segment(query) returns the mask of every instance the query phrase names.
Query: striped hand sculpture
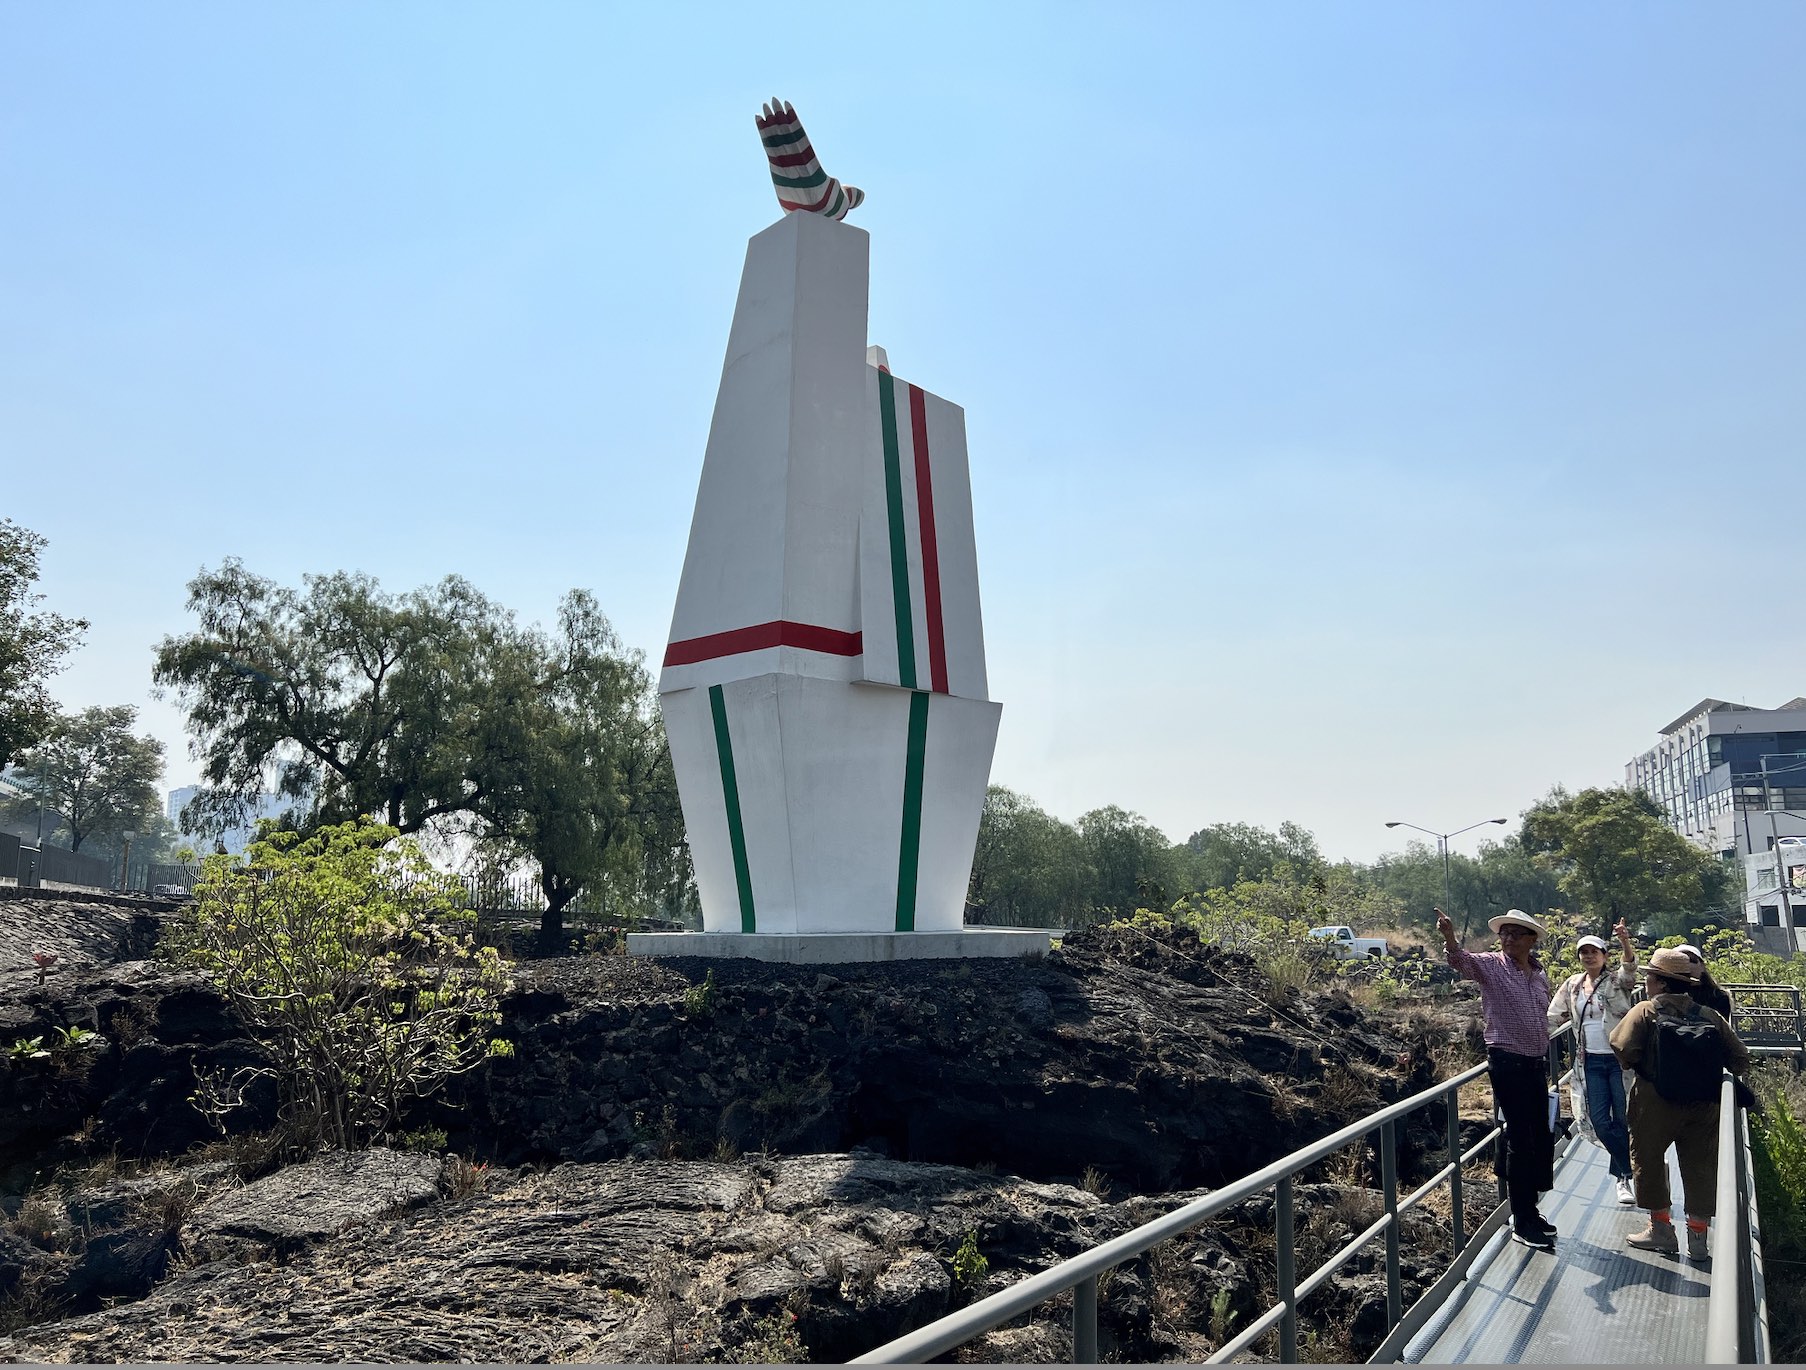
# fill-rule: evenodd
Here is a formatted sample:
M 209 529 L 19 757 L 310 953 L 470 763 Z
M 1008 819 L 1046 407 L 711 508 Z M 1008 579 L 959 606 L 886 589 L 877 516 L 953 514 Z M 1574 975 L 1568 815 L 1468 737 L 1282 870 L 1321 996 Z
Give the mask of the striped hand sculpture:
M 805 211 L 839 221 L 864 200 L 864 192 L 825 174 L 801 123 L 790 104 L 774 98 L 755 118 L 767 155 L 778 199 L 785 212 Z

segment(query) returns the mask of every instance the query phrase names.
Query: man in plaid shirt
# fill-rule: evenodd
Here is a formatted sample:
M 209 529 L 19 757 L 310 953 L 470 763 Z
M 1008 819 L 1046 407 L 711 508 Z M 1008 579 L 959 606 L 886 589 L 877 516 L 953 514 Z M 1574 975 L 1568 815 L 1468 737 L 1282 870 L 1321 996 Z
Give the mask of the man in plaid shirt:
M 1557 1231 L 1538 1210 L 1538 1194 L 1553 1187 L 1554 1140 L 1547 1113 L 1547 1054 L 1549 1037 L 1546 1014 L 1553 994 L 1536 948 L 1544 929 L 1536 919 L 1516 908 L 1488 921 L 1500 940 L 1501 951 L 1470 953 L 1459 947 L 1451 920 L 1436 908 L 1437 928 L 1444 938 L 1448 964 L 1480 988 L 1490 1077 L 1497 1106 L 1506 1123 L 1502 1162 L 1515 1239 L 1530 1247 L 1552 1248 Z

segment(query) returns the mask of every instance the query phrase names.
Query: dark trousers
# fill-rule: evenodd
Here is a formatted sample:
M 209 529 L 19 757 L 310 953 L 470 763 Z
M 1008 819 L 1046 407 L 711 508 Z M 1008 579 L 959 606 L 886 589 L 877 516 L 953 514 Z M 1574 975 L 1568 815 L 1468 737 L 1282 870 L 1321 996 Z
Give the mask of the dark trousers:
M 1489 1069 L 1495 1102 L 1506 1123 L 1502 1154 L 1503 1180 L 1514 1224 L 1535 1220 L 1539 1192 L 1553 1188 L 1554 1139 L 1548 1123 L 1548 1091 L 1546 1058 L 1539 1056 L 1525 1056 L 1495 1048 L 1488 1048 Z

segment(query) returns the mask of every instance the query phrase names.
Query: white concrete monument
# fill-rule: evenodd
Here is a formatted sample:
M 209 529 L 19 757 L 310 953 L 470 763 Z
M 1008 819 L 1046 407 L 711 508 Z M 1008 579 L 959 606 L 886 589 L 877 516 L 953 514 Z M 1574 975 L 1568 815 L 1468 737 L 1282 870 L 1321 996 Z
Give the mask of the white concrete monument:
M 703 911 L 703 933 L 630 935 L 632 953 L 741 955 L 792 961 L 851 961 L 923 956 L 1013 955 L 1049 945 L 1046 931 L 964 928 L 965 896 L 1001 710 L 988 694 L 962 409 L 891 374 L 882 349 L 866 347 L 869 235 L 838 220 L 862 195 L 834 181 L 821 210 L 790 200 L 827 184 L 792 110 L 775 102 L 759 123 L 787 214 L 749 242 L 659 688 Z

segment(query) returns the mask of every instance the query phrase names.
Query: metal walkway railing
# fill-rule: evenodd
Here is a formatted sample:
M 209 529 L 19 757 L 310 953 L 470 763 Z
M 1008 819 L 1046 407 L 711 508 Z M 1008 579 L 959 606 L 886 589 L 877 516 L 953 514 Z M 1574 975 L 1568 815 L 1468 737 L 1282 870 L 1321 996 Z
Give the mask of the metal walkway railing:
M 1399 1218 L 1445 1181 L 1449 1184 L 1452 1219 L 1452 1258 L 1459 1264 L 1474 1235 L 1464 1228 L 1464 1167 L 1501 1134 L 1497 1126 L 1466 1151 L 1461 1150 L 1457 1093 L 1462 1086 L 1485 1076 L 1487 1067 L 1481 1064 L 1362 1119 L 1234 1183 L 855 1359 L 852 1364 L 920 1363 L 948 1351 L 1070 1290 L 1074 1293 L 1072 1362 L 1096 1363 L 1098 1278 L 1109 1270 L 1267 1190 L 1274 1190 L 1277 1302 L 1209 1358 L 1211 1363 L 1225 1362 L 1277 1329 L 1279 1360 L 1289 1364 L 1297 1361 L 1297 1303 L 1320 1287 L 1367 1243 L 1384 1236 L 1388 1328 L 1402 1318 Z M 1298 1172 L 1378 1132 L 1383 1215 L 1300 1281 L 1294 1266 L 1293 1187 Z M 1442 1099 L 1447 1099 L 1447 1162 L 1428 1180 L 1405 1198 L 1398 1198 L 1397 1127 L 1399 1120 Z M 1489 1215 L 1488 1225 L 1495 1225 L 1501 1209 Z
M 1803 992 L 1797 985 L 1751 984 L 1723 985 L 1733 1000 L 1732 1024 L 1739 1036 L 1751 1049 L 1788 1050 L 1806 1050 L 1806 1011 L 1802 1005 Z
M 1464 1167 L 1501 1137 L 1497 1124 L 1465 1152 L 1461 1149 L 1457 1095 L 1460 1088 L 1487 1075 L 1487 1066 L 1479 1065 L 1362 1119 L 1230 1185 L 858 1357 L 853 1364 L 919 1363 L 941 1355 L 1072 1290 L 1072 1362 L 1098 1361 L 1097 1318 L 1099 1280 L 1106 1272 L 1270 1189 L 1274 1192 L 1275 1280 L 1278 1300 L 1209 1358 L 1209 1364 L 1230 1361 L 1276 1330 L 1278 1362 L 1297 1363 L 1298 1305 L 1371 1241 L 1384 1237 L 1388 1335 L 1373 1359 L 1392 1360 L 1461 1285 L 1476 1259 L 1500 1246 L 1489 1239 L 1504 1226 L 1506 1208 L 1497 1204 L 1473 1232 L 1464 1227 Z M 1728 1074 L 1723 1089 L 1717 1207 L 1719 1217 L 1718 1248 L 1736 1258 L 1714 1262 L 1705 1346 L 1708 1363 L 1767 1363 L 1768 1343 L 1760 1245 L 1747 1117 L 1734 1103 Z M 1293 1186 L 1299 1172 L 1378 1132 L 1383 1214 L 1301 1280 L 1295 1268 Z M 1446 1181 L 1450 1189 L 1452 1237 L 1451 1266 L 1406 1316 L 1401 1306 L 1400 1217 Z M 1447 1160 L 1436 1173 L 1403 1199 L 1398 1196 L 1397 1127 L 1400 1119 L 1447 1099 Z M 1560 1035 L 1551 1049 L 1551 1078 L 1558 1070 Z
M 1748 1114 L 1736 1106 L 1732 1078 L 1726 1074 L 1721 1090 L 1716 1207 L 1720 1255 L 1729 1247 L 1736 1260 L 1715 1265 L 1708 1306 L 1707 1353 L 1709 1364 L 1771 1363 L 1760 1222 L 1756 1195 Z

